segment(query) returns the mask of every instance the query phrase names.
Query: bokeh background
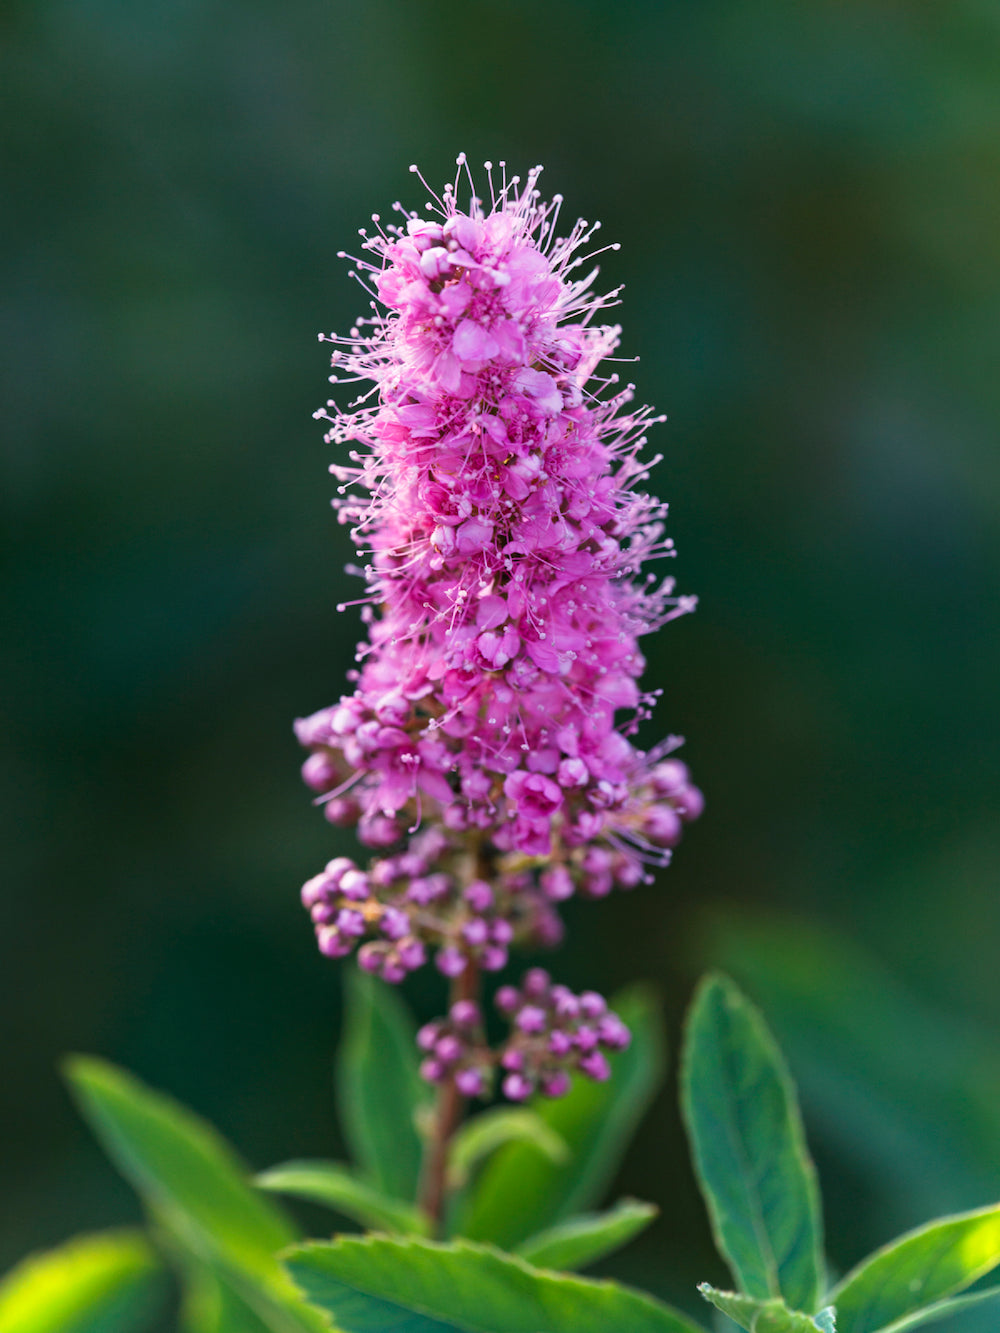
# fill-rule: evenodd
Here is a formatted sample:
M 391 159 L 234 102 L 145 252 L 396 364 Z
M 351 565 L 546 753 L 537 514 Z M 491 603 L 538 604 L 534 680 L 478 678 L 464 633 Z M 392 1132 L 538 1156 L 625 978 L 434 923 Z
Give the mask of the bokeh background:
M 339 968 L 319 958 L 296 897 L 299 883 L 346 844 L 308 804 L 289 721 L 339 695 L 358 628 L 333 610 L 346 591 L 347 539 L 330 514 L 329 452 L 310 413 L 326 396 L 327 355 L 315 333 L 348 327 L 363 303 L 334 254 L 394 199 L 421 206 L 412 160 L 437 184 L 452 174 L 455 153 L 547 168 L 542 182 L 624 247 L 606 260 L 602 282 L 627 285 L 622 317 L 642 396 L 670 414 L 654 485 L 671 502 L 680 589 L 700 593 L 700 611 L 649 641 L 649 683 L 665 688 L 657 728 L 684 732 L 709 808 L 655 888 L 570 911 L 571 940 L 553 965 L 567 983 L 612 988 L 639 975 L 660 981 L 673 1046 L 692 981 L 710 962 L 728 967 L 765 1005 L 800 1079 L 811 1137 L 827 1181 L 830 1251 L 839 1266 L 935 1210 L 986 1203 L 1000 1192 L 1000 850 L 998 756 L 1000 464 L 1000 9 L 990 0 L 698 0 L 362 0 L 9 0 L 0 13 L 3 269 L 2 861 L 0 1119 L 0 1266 L 75 1231 L 136 1217 L 138 1207 L 78 1123 L 55 1073 L 62 1052 L 92 1050 L 125 1064 L 213 1118 L 254 1164 L 339 1151 L 329 1072 L 339 1019 Z M 671 1084 L 644 1129 L 619 1186 L 662 1203 L 664 1216 L 643 1241 L 604 1267 L 692 1305 L 694 1280 L 722 1278 L 686 1163 Z M 442 1000 L 429 977 L 410 993 L 424 1017 Z

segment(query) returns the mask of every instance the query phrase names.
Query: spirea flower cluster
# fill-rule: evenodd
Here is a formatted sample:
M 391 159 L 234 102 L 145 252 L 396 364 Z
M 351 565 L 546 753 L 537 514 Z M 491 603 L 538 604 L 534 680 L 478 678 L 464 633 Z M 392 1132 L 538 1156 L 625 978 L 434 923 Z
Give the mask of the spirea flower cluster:
M 326 404 L 327 440 L 350 451 L 330 469 L 341 483 L 335 504 L 361 555 L 367 639 L 359 645 L 353 692 L 295 725 L 310 754 L 302 771 L 332 823 L 356 826 L 361 841 L 378 853 L 365 868 L 337 857 L 302 890 L 323 954 L 342 958 L 357 948 L 360 965 L 394 983 L 429 960 L 451 978 L 505 967 L 510 945 L 552 945 L 562 936 L 558 904 L 575 894 L 595 898 L 650 878 L 648 865 L 662 865 L 704 802 L 670 740 L 645 754 L 631 740 L 656 698 L 637 684 L 644 665 L 637 638 L 694 607 L 694 598 L 675 597 L 673 580 L 639 575 L 644 563 L 675 553 L 662 531 L 666 507 L 641 489 L 653 460 L 642 459 L 651 410 L 632 407 L 633 389 L 600 368 L 618 347 L 620 328 L 597 320 L 618 294 L 594 295 L 591 243 L 598 225 L 579 222 L 559 236 L 560 197 L 542 202 L 534 169 L 524 182 L 488 171 L 489 198 L 458 206 L 463 157 L 455 181 L 429 203 L 426 217 L 395 206 L 400 222 L 363 232 L 356 276 L 372 292 L 371 314 L 334 343 L 332 383 L 369 386 L 350 405 Z M 495 1058 L 507 1072 L 504 1089 L 514 1099 L 537 1087 L 556 1096 L 567 1085 L 565 1059 L 591 1077 L 607 1076 L 602 1038 L 588 1051 L 559 1014 L 578 1000 L 552 987 L 544 1004 L 513 1009 L 508 987 L 499 1008 L 513 1016 L 513 1036 Z M 467 1094 L 487 1088 L 484 1057 L 444 1059 L 435 1044 L 424 1069 L 435 1082 L 453 1075 Z M 471 1028 L 452 1017 L 438 1038 L 467 1048 Z

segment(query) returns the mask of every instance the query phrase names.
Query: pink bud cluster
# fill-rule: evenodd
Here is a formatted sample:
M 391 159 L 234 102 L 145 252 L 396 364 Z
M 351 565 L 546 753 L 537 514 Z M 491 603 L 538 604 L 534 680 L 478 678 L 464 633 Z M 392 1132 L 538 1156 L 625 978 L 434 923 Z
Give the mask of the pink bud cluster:
M 576 996 L 563 985 L 553 985 L 547 971 L 536 967 L 528 971 L 519 990 L 512 986 L 501 987 L 496 996 L 496 1007 L 512 1022 L 513 1032 L 500 1056 L 500 1066 L 507 1072 L 502 1084 L 504 1093 L 510 1100 L 523 1101 L 537 1089 L 550 1098 L 562 1096 L 570 1087 L 570 1071 L 577 1070 L 596 1081 L 606 1081 L 611 1071 L 604 1051 L 623 1051 L 630 1042 L 630 1031 L 599 994 L 590 990 Z
M 673 579 L 638 578 L 643 563 L 675 554 L 662 529 L 667 507 L 641 489 L 653 461 L 641 457 L 654 416 L 600 366 L 618 347 L 620 328 L 598 322 L 618 294 L 594 295 L 591 242 L 599 224 L 578 223 L 559 235 L 560 197 L 541 201 L 535 168 L 524 181 L 487 169 L 489 202 L 479 199 L 462 156 L 455 181 L 429 202 L 427 218 L 395 205 L 401 221 L 364 232 L 355 277 L 372 292 L 371 314 L 334 343 L 332 382 L 373 385 L 345 409 L 332 400 L 318 415 L 329 421 L 328 442 L 352 445 L 348 462 L 331 466 L 341 484 L 335 505 L 361 555 L 367 637 L 358 647 L 353 693 L 295 725 L 309 753 L 302 772 L 333 824 L 356 826 L 361 841 L 380 853 L 365 870 L 340 857 L 302 890 L 323 953 L 342 957 L 357 947 L 360 965 L 396 982 L 431 956 L 445 975 L 502 968 L 511 944 L 552 944 L 562 933 L 555 905 L 576 894 L 595 898 L 649 880 L 649 865 L 666 865 L 687 821 L 697 818 L 704 803 L 671 739 L 645 754 L 631 740 L 656 698 L 637 686 L 644 664 L 637 637 L 694 608 L 695 598 L 674 596 Z M 561 1087 L 559 1070 L 546 1074 L 538 1042 L 561 1044 L 564 1026 L 531 1034 L 515 1021 L 524 1069 L 508 1068 L 505 1090 Z M 576 1067 L 600 1077 L 602 1038 L 592 1052 L 573 1045 Z M 463 169 L 472 194 L 466 208 L 457 203 Z M 444 1072 L 461 1068 L 434 1053 Z
M 360 966 L 390 982 L 398 982 L 433 956 L 439 972 L 450 978 L 460 977 L 470 965 L 491 973 L 506 966 L 510 944 L 553 946 L 562 938 L 562 923 L 546 893 L 528 873 L 496 873 L 492 883 L 469 873 L 469 852 L 464 840 L 434 825 L 410 837 L 399 854 L 373 859 L 365 871 L 348 857 L 337 857 L 303 886 L 302 901 L 313 919 L 320 951 L 330 957 L 345 957 L 357 948 Z
M 591 990 L 575 996 L 566 986 L 554 985 L 545 969 L 529 969 L 520 988 L 502 986 L 495 997 L 496 1007 L 512 1026 L 511 1037 L 495 1052 L 487 1045 L 479 1005 L 465 998 L 453 1004 L 446 1018 L 425 1025 L 417 1035 L 418 1046 L 424 1054 L 420 1074 L 434 1084 L 452 1081 L 464 1097 L 486 1096 L 491 1088 L 495 1065 L 503 1072 L 502 1090 L 510 1100 L 524 1101 L 536 1090 L 549 1097 L 560 1097 L 569 1090 L 572 1072 L 579 1072 L 595 1081 L 605 1081 L 612 1073 L 605 1052 L 621 1051 L 631 1043 L 630 1031 L 599 994 Z
M 468 999 L 455 1002 L 451 1007 L 447 1018 L 430 1023 L 421 1028 L 417 1036 L 418 1048 L 425 1054 L 420 1067 L 421 1075 L 431 1083 L 441 1084 L 452 1079 L 459 1093 L 467 1097 L 485 1096 L 492 1084 L 493 1070 L 493 1054 L 486 1042 L 480 1008 L 476 1002 Z

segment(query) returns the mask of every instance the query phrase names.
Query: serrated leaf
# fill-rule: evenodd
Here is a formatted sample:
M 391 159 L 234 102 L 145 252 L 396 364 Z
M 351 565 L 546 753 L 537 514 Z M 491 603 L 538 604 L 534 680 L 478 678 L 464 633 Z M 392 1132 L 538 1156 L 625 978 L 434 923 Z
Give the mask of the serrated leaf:
M 323 1327 L 313 1311 L 301 1303 L 274 1255 L 295 1239 L 295 1231 L 277 1206 L 250 1187 L 246 1168 L 214 1128 L 168 1096 L 152 1090 L 132 1076 L 101 1060 L 76 1056 L 65 1064 L 65 1072 L 79 1107 L 114 1163 L 141 1195 L 155 1218 L 180 1245 L 199 1261 L 223 1270 L 268 1328 L 278 1333 L 298 1333 Z
M 357 1177 L 350 1168 L 340 1163 L 318 1160 L 285 1162 L 260 1174 L 253 1181 L 259 1188 L 308 1200 L 330 1208 L 364 1225 L 376 1229 L 407 1234 L 426 1234 L 425 1216 L 416 1207 L 387 1196 Z
M 390 1196 L 412 1203 L 417 1194 L 423 1148 L 416 1126 L 417 1112 L 433 1098 L 432 1089 L 419 1075 L 414 1023 L 402 999 L 389 985 L 355 968 L 345 970 L 345 1024 L 336 1064 L 336 1080 L 340 1120 L 354 1161 L 375 1187 Z
M 4 1333 L 129 1333 L 146 1328 L 164 1291 L 162 1266 L 144 1236 L 138 1231 L 122 1230 L 82 1235 L 50 1250 L 28 1256 L 0 1280 L 0 1330 Z
M 653 1204 L 627 1198 L 621 1200 L 606 1212 L 577 1215 L 556 1226 L 535 1234 L 519 1246 L 515 1252 L 534 1266 L 558 1270 L 578 1270 L 619 1249 L 650 1224 L 660 1210 Z
M 718 1290 L 703 1282 L 698 1289 L 704 1298 L 749 1333 L 836 1333 L 834 1310 L 830 1307 L 814 1315 L 790 1309 L 780 1298 L 757 1299 L 744 1294 Z
M 570 1150 L 565 1140 L 535 1111 L 529 1108 L 500 1105 L 475 1115 L 462 1125 L 452 1139 L 449 1152 L 449 1172 L 452 1188 L 462 1188 L 467 1182 L 473 1170 L 495 1151 L 510 1143 L 520 1142 L 557 1164 L 563 1164 L 570 1159 Z
M 1000 1203 L 983 1209 L 938 1219 L 905 1235 L 883 1247 L 848 1273 L 830 1295 L 838 1310 L 839 1333 L 874 1333 L 889 1328 L 918 1326 L 901 1322 L 967 1287 L 1000 1264 Z
M 712 974 L 699 986 L 688 1021 L 681 1073 L 682 1105 L 701 1191 L 705 1198 L 716 1242 L 742 1291 L 757 1299 L 782 1298 L 793 1308 L 812 1312 L 818 1305 L 823 1280 L 822 1227 L 816 1174 L 807 1150 L 795 1090 L 782 1057 L 761 1016 L 728 978 Z
M 551 1102 L 540 1100 L 532 1107 L 569 1146 L 571 1158 L 565 1165 L 548 1161 L 524 1144 L 511 1144 L 497 1152 L 485 1166 L 458 1215 L 454 1229 L 457 1234 L 511 1248 L 538 1231 L 599 1202 L 611 1182 L 632 1135 L 663 1078 L 665 1067 L 665 1045 L 658 996 L 646 987 L 633 987 L 612 999 L 612 1005 L 632 1030 L 633 1040 L 628 1050 L 611 1057 L 614 1075 L 602 1085 L 578 1076 L 567 1096 Z
M 666 1305 L 618 1284 L 550 1273 L 494 1249 L 462 1241 L 441 1245 L 426 1241 L 350 1237 L 329 1244 L 315 1243 L 294 1249 L 286 1258 L 290 1274 L 308 1299 L 331 1314 L 346 1333 L 534 1333 L 688 1333 L 699 1333 L 698 1326 Z

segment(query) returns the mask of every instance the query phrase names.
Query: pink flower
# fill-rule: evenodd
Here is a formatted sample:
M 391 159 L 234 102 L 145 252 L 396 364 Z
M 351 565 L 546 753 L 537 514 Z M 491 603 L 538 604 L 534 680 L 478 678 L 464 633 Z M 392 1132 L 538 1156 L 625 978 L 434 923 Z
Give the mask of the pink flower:
M 632 405 L 633 388 L 598 367 L 619 345 L 620 328 L 600 321 L 617 294 L 594 294 L 591 246 L 598 224 L 559 229 L 560 198 L 541 200 L 536 168 L 523 180 L 487 170 L 490 207 L 479 200 L 462 156 L 458 174 L 425 215 L 395 206 L 399 221 L 363 234 L 358 272 L 382 302 L 345 337 L 331 335 L 333 384 L 371 383 L 350 405 L 326 404 L 327 441 L 347 449 L 330 468 L 340 483 L 335 507 L 363 556 L 365 641 L 359 645 L 353 692 L 295 726 L 310 754 L 303 775 L 337 823 L 356 822 L 361 840 L 383 851 L 364 881 L 365 908 L 343 916 L 349 893 L 329 877 L 307 892 L 324 950 L 338 956 L 354 947 L 364 925 L 363 965 L 395 980 L 430 952 L 444 973 L 458 977 L 472 958 L 485 968 L 504 966 L 507 944 L 555 940 L 561 929 L 553 904 L 580 891 L 593 897 L 643 880 L 646 863 L 666 864 L 684 823 L 700 815 L 703 800 L 668 742 L 646 755 L 631 740 L 654 701 L 637 684 L 644 665 L 637 638 L 694 608 L 694 598 L 674 597 L 672 578 L 656 583 L 639 576 L 643 563 L 675 554 L 662 529 L 667 508 L 647 493 L 646 430 L 661 418 Z M 463 897 L 460 873 L 473 844 L 492 893 L 488 904 Z M 413 850 L 430 831 L 439 841 L 426 855 Z M 459 206 L 463 170 L 472 196 Z M 411 843 L 392 853 L 409 828 Z
M 529 818 L 547 820 L 562 804 L 562 792 L 556 783 L 538 773 L 527 773 L 522 770 L 518 770 L 507 778 L 504 784 L 504 791 L 515 810 Z

